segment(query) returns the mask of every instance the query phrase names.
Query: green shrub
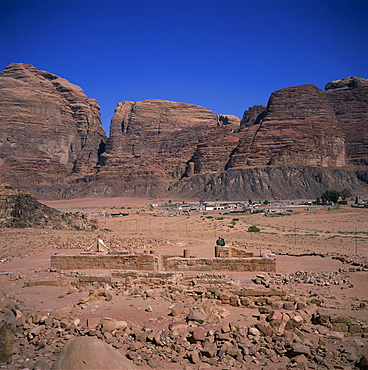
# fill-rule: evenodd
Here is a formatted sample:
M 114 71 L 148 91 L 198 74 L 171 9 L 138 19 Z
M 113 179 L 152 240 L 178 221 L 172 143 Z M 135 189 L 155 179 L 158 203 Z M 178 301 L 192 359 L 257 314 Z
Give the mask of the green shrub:
M 233 218 L 232 221 L 239 221 L 239 218 Z
M 250 226 L 248 228 L 248 232 L 260 232 L 260 229 L 255 225 Z

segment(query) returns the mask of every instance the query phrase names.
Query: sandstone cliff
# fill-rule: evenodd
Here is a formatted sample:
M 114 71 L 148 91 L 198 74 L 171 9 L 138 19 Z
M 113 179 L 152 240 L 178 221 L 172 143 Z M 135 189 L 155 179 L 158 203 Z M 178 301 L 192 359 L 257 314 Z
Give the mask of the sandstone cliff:
M 349 78 L 326 84 L 326 93 L 312 84 L 285 88 L 272 93 L 267 106 L 257 105 L 245 111 L 238 130 L 226 131 L 222 128 L 221 138 L 214 132 L 203 137 L 188 165 L 184 178 L 170 189 L 183 196 L 211 199 L 237 199 L 245 197 L 274 198 L 308 198 L 318 196 L 326 189 L 339 189 L 348 188 L 354 193 L 368 194 L 367 167 L 355 168 L 355 172 L 349 171 L 345 164 L 367 165 L 368 156 L 367 124 L 368 106 L 368 80 L 353 78 Z
M 172 181 L 181 177 L 185 170 L 186 164 L 193 154 L 198 141 L 203 134 L 218 126 L 218 117 L 211 111 L 196 105 L 160 100 L 148 100 L 139 102 L 124 101 L 119 103 L 111 120 L 110 135 L 106 145 L 106 151 L 101 156 L 97 177 L 108 183 L 115 182 L 113 193 L 130 194 L 133 187 L 135 193 L 144 194 L 165 193 Z
M 85 174 L 92 170 L 98 159 L 99 147 L 104 145 L 105 135 L 101 125 L 99 107 L 96 100 L 87 98 L 80 87 L 70 83 L 66 80 L 48 72 L 38 70 L 30 64 L 13 63 L 0 73 L 0 114 L 1 118 L 0 135 L 0 180 L 9 181 L 23 188 L 37 193 L 50 192 L 54 195 L 65 187 L 65 177 L 73 173 Z
M 0 227 L 25 228 L 31 227 L 36 228 L 60 229 L 93 230 L 97 229 L 97 223 L 88 220 L 84 217 L 70 213 L 64 213 L 49 207 L 39 202 L 32 196 L 5 183 L 0 183 Z
M 345 187 L 354 193 L 368 196 L 368 80 L 351 77 L 328 83 L 323 91 L 312 84 L 284 88 L 271 94 L 267 106 L 257 105 L 246 110 L 241 121 L 234 115 L 217 115 L 208 109 L 196 105 L 160 100 L 148 100 L 139 102 L 125 101 L 118 104 L 111 122 L 108 140 L 101 126 L 99 107 L 95 100 L 87 98 L 81 88 L 57 76 L 25 64 L 11 64 L 0 75 L 0 179 L 27 190 L 41 199 L 67 197 L 140 196 L 149 197 L 172 196 L 233 199 L 241 197 L 279 198 L 314 197 L 331 188 L 341 190 Z
M 326 96 L 335 113 L 339 125 L 339 129 L 345 136 L 346 163 L 356 165 L 368 165 L 368 80 L 354 77 L 348 77 L 341 80 L 333 81 L 325 85 Z
M 291 165 L 336 166 L 343 166 L 345 162 L 345 154 L 344 135 L 337 130 L 338 123 L 334 112 L 324 92 L 312 84 L 285 88 L 272 93 L 262 119 L 254 122 L 247 130 L 243 129 L 243 135 L 237 147 L 231 155 L 227 168 L 250 166 Z

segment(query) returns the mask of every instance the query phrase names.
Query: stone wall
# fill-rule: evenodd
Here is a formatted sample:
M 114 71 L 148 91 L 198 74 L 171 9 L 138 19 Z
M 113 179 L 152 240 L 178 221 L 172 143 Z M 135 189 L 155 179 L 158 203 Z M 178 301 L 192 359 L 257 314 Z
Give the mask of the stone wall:
M 55 255 L 51 256 L 51 267 L 58 269 L 68 269 L 72 270 L 81 269 L 116 269 L 123 270 L 127 269 L 132 270 L 146 270 L 151 271 L 155 270 L 155 263 L 159 256 L 155 255 L 142 254 L 142 255 L 135 254 L 137 255 Z
M 246 251 L 245 249 L 236 248 L 231 246 L 232 247 L 226 246 L 228 245 L 222 246 L 216 245 L 215 248 L 215 257 L 225 258 L 229 257 L 242 258 L 248 258 L 253 257 L 253 252 Z
M 276 259 L 270 259 L 258 257 L 246 258 L 192 258 L 174 257 L 158 255 L 139 254 L 135 255 L 55 255 L 51 256 L 51 268 L 72 270 L 83 269 L 106 269 L 129 270 L 160 271 L 251 271 L 276 272 Z
M 243 249 L 235 248 L 236 247 L 231 247 L 230 250 L 230 257 L 244 258 L 248 258 L 253 257 L 253 252 L 249 252 Z
M 276 272 L 276 259 L 266 259 L 258 257 L 248 258 L 192 258 L 170 257 L 168 258 L 164 257 L 163 266 L 166 271 L 253 271 Z

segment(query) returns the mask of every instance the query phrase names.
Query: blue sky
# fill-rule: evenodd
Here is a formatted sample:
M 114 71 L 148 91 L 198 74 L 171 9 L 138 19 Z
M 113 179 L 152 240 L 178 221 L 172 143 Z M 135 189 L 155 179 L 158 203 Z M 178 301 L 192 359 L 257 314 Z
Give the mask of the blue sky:
M 327 82 L 349 76 L 368 77 L 368 2 L 352 0 L 185 0 L 42 0 L 0 0 L 0 71 L 12 62 L 23 62 L 58 75 L 82 87 L 87 96 L 99 100 L 104 128 L 108 134 L 109 123 L 117 103 L 124 100 L 163 99 L 201 105 L 219 114 L 234 114 L 241 118 L 244 111 L 253 104 L 266 104 L 269 96 L 273 91 L 289 86 L 312 83 L 323 89 Z

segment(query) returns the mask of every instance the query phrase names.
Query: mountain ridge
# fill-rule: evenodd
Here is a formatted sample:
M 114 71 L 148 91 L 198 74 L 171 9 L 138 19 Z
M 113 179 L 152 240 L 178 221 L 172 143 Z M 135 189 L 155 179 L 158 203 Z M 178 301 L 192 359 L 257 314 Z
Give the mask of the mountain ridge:
M 312 84 L 286 87 L 272 93 L 267 105 L 255 105 L 245 111 L 241 120 L 232 115 L 218 115 L 202 106 L 157 99 L 151 99 L 138 102 L 124 101 L 118 103 L 110 124 L 110 134 L 108 138 L 102 128 L 98 102 L 87 97 L 81 88 L 58 76 L 26 64 L 14 63 L 0 72 L 1 121 L 0 138 L 0 179 L 43 199 L 83 197 L 127 196 L 156 197 L 176 195 L 182 197 L 208 197 L 212 199 L 245 197 L 276 198 L 316 197 L 325 190 L 342 186 L 354 193 L 368 196 L 368 80 L 354 77 L 328 82 L 323 91 Z

